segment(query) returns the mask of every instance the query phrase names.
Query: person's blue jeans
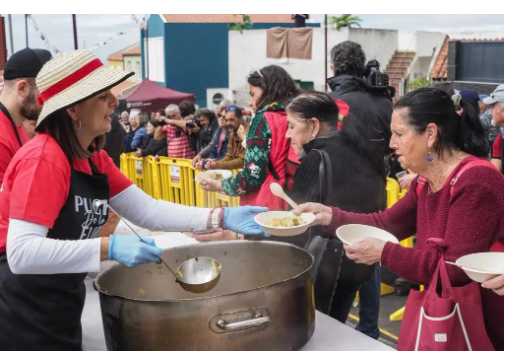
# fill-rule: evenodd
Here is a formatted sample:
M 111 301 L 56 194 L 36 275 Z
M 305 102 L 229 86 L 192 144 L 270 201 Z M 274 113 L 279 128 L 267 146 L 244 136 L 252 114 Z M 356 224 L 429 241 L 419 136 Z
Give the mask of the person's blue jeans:
M 380 332 L 378 325 L 378 321 L 380 305 L 381 274 L 380 262 L 376 262 L 375 269 L 372 278 L 362 285 L 359 290 L 359 308 L 360 320 L 355 329 L 375 339 L 378 339 Z

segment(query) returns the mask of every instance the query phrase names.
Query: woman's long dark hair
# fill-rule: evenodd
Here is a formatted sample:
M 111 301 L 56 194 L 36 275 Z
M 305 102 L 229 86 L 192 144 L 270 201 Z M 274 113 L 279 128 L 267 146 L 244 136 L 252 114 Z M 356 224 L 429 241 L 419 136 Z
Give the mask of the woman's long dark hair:
M 474 107 L 466 101 L 461 99 L 456 106 L 453 102 L 458 99 L 457 95 L 453 95 L 453 101 L 448 94 L 438 89 L 426 87 L 420 88 L 405 95 L 395 104 L 395 110 L 407 108 L 409 113 L 406 116 L 407 121 L 417 134 L 422 134 L 430 123 L 435 123 L 438 127 L 438 135 L 435 147 L 435 151 L 439 158 L 443 155 L 445 151 L 450 151 L 457 148 L 469 154 L 480 157 L 487 157 L 490 147 L 489 142 L 479 118 Z M 462 108 L 462 114 L 458 113 Z
M 288 98 L 297 96 L 300 91 L 291 76 L 281 67 L 274 65 L 269 65 L 249 75 L 248 82 L 251 85 L 262 89 L 262 94 L 256 103 L 258 110 L 273 102 Z

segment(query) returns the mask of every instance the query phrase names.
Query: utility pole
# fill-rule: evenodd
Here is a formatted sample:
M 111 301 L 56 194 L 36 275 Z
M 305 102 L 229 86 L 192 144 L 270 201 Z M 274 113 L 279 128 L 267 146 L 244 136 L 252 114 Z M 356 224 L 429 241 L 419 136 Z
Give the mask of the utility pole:
M 0 70 L 3 70 L 5 65 L 7 61 L 7 45 L 6 34 L 5 17 L 3 17 L 0 13 Z
M 14 54 L 13 38 L 12 27 L 12 15 L 10 14 L 8 15 L 9 23 L 9 31 L 10 49 L 10 53 L 11 55 Z
M 29 45 L 28 38 L 28 16 L 30 15 L 26 14 L 25 15 L 25 23 L 26 39 L 26 45 L 27 49 Z
M 78 48 L 77 32 L 76 19 L 76 14 L 73 14 L 72 17 L 73 24 L 74 42 L 74 49 L 77 50 Z
M 327 38 L 328 22 L 328 17 L 326 13 L 325 16 L 324 20 L 325 36 L 325 90 L 326 94 L 328 90 L 328 85 L 327 81 L 328 75 L 328 50 L 328 42 Z

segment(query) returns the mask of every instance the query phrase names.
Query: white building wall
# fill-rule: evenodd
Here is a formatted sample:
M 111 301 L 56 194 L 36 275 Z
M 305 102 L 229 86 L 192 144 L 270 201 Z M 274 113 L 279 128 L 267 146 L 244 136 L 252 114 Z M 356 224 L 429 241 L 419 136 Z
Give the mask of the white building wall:
M 350 28 L 348 39 L 355 42 L 359 43 L 362 47 L 365 53 L 367 62 L 369 60 L 375 59 L 379 61 L 381 70 L 385 69 L 398 46 L 398 42 L 399 38 L 397 30 L 368 29 L 358 28 Z
M 446 34 L 439 32 L 431 32 L 417 31 L 416 34 L 416 49 L 417 57 L 432 57 L 434 52 L 434 48 L 440 49 L 444 41 Z
M 229 88 L 236 91 L 236 98 L 248 92 L 246 78 L 252 72 L 268 65 L 275 64 L 279 65 L 287 71 L 294 79 L 304 81 L 313 81 L 316 90 L 324 90 L 325 84 L 325 49 L 324 28 L 314 28 L 312 51 L 312 60 L 284 59 L 270 59 L 266 57 L 267 37 L 266 30 L 251 30 L 241 33 L 233 31 L 229 32 Z M 328 28 L 327 63 L 327 77 L 334 76 L 331 69 L 330 50 L 337 44 L 346 40 L 352 40 L 361 44 L 368 60 L 374 58 L 378 59 L 381 64 L 381 69 L 385 68 L 398 45 L 398 32 L 391 30 L 350 29 L 346 27 L 339 31 Z
M 141 79 L 141 56 L 124 56 L 124 67 L 126 71 L 132 71 L 135 73 L 130 79 L 130 80 L 135 81 L 140 81 Z
M 432 57 L 430 56 L 427 57 L 423 56 L 424 57 L 419 57 L 415 60 L 413 65 L 409 71 L 409 78 L 412 79 L 416 79 L 424 77 L 427 77 Z
M 144 51 L 145 56 L 144 60 L 145 66 L 145 73 L 149 72 L 149 79 L 153 81 L 165 83 L 165 69 L 164 42 L 163 37 L 156 37 L 154 38 L 149 38 L 149 44 L 147 47 L 147 39 L 145 39 L 145 48 L 149 48 L 148 52 L 149 56 L 147 61 L 147 50 Z M 149 71 L 147 70 L 147 66 L 149 67 Z

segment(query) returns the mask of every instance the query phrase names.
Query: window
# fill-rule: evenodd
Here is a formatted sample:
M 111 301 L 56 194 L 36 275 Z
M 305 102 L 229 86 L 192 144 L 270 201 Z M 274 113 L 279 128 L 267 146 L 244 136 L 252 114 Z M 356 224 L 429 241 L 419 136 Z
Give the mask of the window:
M 138 78 L 142 77 L 141 76 L 141 70 L 140 72 L 141 68 L 140 61 L 136 61 L 135 73 L 135 77 Z
M 129 61 L 125 64 L 127 64 L 127 71 L 131 71 L 131 62 Z

